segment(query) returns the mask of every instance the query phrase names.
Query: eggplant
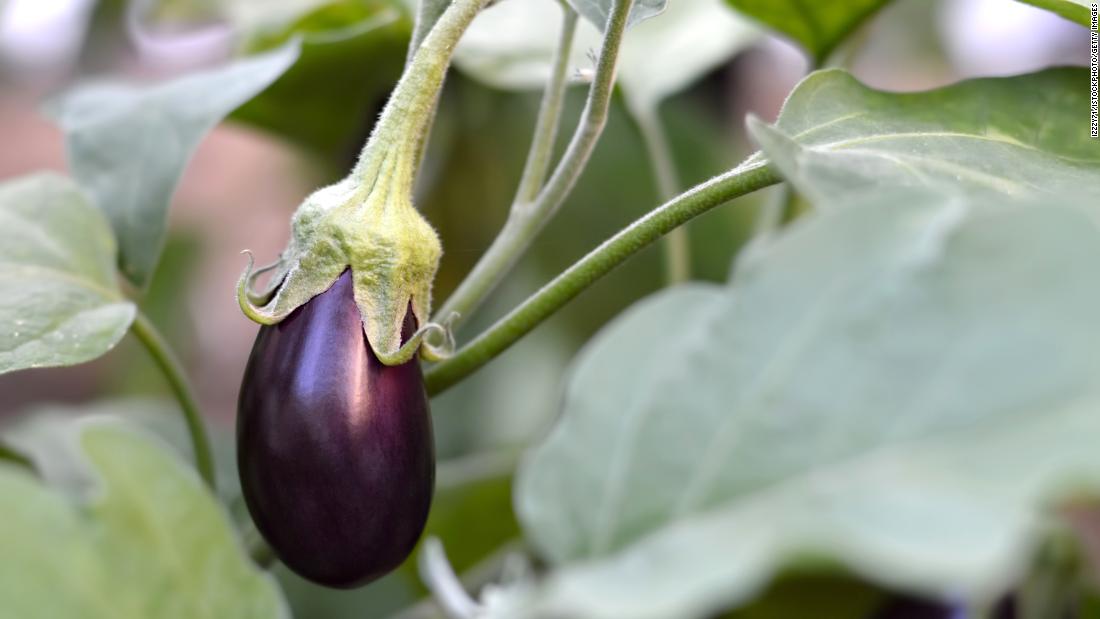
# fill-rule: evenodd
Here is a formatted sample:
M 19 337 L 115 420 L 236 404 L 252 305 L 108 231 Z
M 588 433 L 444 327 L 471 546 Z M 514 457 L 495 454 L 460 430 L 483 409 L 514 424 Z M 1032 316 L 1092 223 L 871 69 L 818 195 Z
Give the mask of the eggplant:
M 329 587 L 348 588 L 363 585 L 397 568 L 412 551 L 425 526 L 434 487 L 435 457 L 429 405 L 417 356 L 402 365 L 386 366 L 378 360 L 367 341 L 361 316 L 354 299 L 351 271 L 347 269 L 329 289 L 311 299 L 277 324 L 261 327 L 247 364 L 239 396 L 237 427 L 238 464 L 244 500 L 257 528 L 283 563 L 303 578 Z M 410 308 L 404 319 L 401 338 L 406 341 L 418 327 Z

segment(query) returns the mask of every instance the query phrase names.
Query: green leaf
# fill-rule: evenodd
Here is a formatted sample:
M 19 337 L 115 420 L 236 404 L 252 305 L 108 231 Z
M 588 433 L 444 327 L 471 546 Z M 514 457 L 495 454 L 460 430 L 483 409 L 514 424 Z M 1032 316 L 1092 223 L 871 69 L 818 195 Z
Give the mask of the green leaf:
M 805 2 L 801 0 L 725 0 L 728 4 L 741 13 L 753 18 L 792 39 L 806 50 L 818 66 L 825 62 L 830 53 L 855 29 L 884 5 L 889 0 L 819 0 L 815 2 Z
M 70 617 L 124 619 L 166 618 L 287 617 L 286 606 L 272 580 L 249 561 L 221 508 L 191 469 L 169 454 L 167 448 L 116 421 L 98 417 L 65 426 L 67 440 L 59 441 L 85 461 L 93 484 L 80 499 L 48 489 L 21 469 L 0 465 L 0 509 L 4 514 L 4 525 L 0 530 L 0 544 L 5 550 L 5 559 L 0 565 L 0 592 L 7 615 L 24 619 Z
M 180 175 L 202 137 L 230 112 L 276 80 L 297 58 L 298 46 L 295 42 L 270 53 L 240 60 L 224 67 L 199 72 L 154 85 L 137 85 L 109 82 L 85 84 L 47 104 L 46 111 L 64 131 L 69 162 L 74 177 L 107 214 L 119 243 L 119 263 L 122 273 L 137 286 L 145 286 L 157 262 L 164 243 L 169 204 Z
M 1091 25 L 1091 18 L 1089 6 L 1092 3 L 1088 0 L 1021 0 L 1021 1 L 1032 5 L 1055 13 L 1065 18 L 1087 27 Z
M 861 84 L 843 70 L 818 71 L 803 80 L 788 99 L 774 128 L 752 119 L 749 124 L 752 135 L 783 174 L 803 195 L 819 200 L 847 192 L 854 185 L 946 186 L 997 195 L 1063 194 L 1071 191 L 1100 196 L 1100 143 L 1090 137 L 1081 120 L 1081 110 L 1088 109 L 1087 70 L 1074 68 L 1058 68 L 1016 77 L 976 79 L 925 92 L 902 94 L 876 91 Z
M 603 30 L 616 3 L 623 0 L 567 0 L 572 7 L 583 17 L 599 29 Z M 668 0 L 635 0 L 627 20 L 627 28 L 659 14 L 665 10 Z
M 1093 284 L 1100 265 L 1100 230 L 1093 215 L 1066 203 L 1016 204 L 892 188 L 806 215 L 786 234 L 744 256 L 730 287 L 688 286 L 661 293 L 630 310 L 590 343 L 572 370 L 560 421 L 546 441 L 530 453 L 517 478 L 517 510 L 528 537 L 556 569 L 529 592 L 514 590 L 507 601 L 525 610 L 510 616 L 698 618 L 751 597 L 781 569 L 809 558 L 844 567 L 867 579 L 925 595 L 988 600 L 1000 594 L 1024 567 L 1046 506 L 1071 491 L 1098 489 L 1100 461 L 1094 438 L 1100 433 L 1100 289 Z
M 42 173 L 0 183 L 0 325 L 0 373 L 28 368 L 73 365 L 99 357 L 114 347 L 125 334 L 135 315 L 135 306 L 124 299 L 117 286 L 114 265 L 116 248 L 109 226 L 101 213 L 91 206 L 85 196 L 69 179 L 50 173 Z

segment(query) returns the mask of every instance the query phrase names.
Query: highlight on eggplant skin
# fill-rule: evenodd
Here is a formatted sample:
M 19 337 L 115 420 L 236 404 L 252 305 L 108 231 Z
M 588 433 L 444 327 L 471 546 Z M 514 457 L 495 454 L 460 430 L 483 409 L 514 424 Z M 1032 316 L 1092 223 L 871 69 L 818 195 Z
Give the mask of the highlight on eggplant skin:
M 434 487 L 434 449 L 428 401 L 417 357 L 400 366 L 384 366 L 374 355 L 365 336 L 360 313 L 354 301 L 351 273 L 346 270 L 328 290 L 310 300 L 278 324 L 261 327 L 248 362 L 239 395 L 237 429 L 238 463 L 244 499 L 258 529 L 282 562 L 302 577 L 329 587 L 348 588 L 365 584 L 398 567 L 412 551 L 425 525 Z M 411 310 L 406 316 L 401 337 L 406 340 L 417 328 Z

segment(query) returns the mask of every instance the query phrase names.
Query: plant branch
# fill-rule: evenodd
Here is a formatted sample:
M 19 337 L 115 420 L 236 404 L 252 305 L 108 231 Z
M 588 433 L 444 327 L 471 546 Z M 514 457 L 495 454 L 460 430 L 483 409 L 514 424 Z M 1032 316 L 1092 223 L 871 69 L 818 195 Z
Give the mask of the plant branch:
M 196 468 L 211 490 L 216 492 L 216 476 L 213 456 L 208 437 L 193 389 L 180 362 L 175 356 L 169 344 L 147 317 L 139 311 L 131 327 L 131 331 L 144 346 L 165 377 L 182 410 L 193 448 Z
M 577 13 L 566 2 L 561 2 L 562 16 L 562 24 L 549 81 L 546 86 L 540 105 L 533 138 L 513 204 L 534 201 L 543 186 L 550 167 L 563 109 L 564 97 L 568 83 L 568 70 L 578 18 Z
M 681 185 L 667 137 L 656 106 L 641 107 L 636 105 L 627 105 L 642 137 L 656 180 L 659 197 L 662 202 L 670 200 L 679 193 Z M 666 278 L 671 285 L 689 280 L 691 275 L 690 237 L 686 228 L 680 227 L 670 232 L 664 239 Z
M 486 364 L 592 284 L 634 254 L 687 221 L 727 201 L 778 182 L 780 178 L 762 157 L 754 156 L 736 168 L 695 187 L 652 211 L 603 243 L 549 283 L 448 359 L 430 368 L 426 374 L 426 385 L 430 394 L 438 394 Z
M 580 120 L 568 147 L 547 183 L 540 189 L 553 146 L 553 139 L 558 121 L 563 93 L 576 16 L 572 9 L 565 7 L 562 34 L 554 63 L 554 74 L 545 92 L 536 134 L 520 186 L 504 227 L 484 255 L 438 312 L 437 316 L 444 320 L 453 314 L 458 314 L 457 324 L 471 315 L 514 265 L 541 229 L 565 200 L 585 167 L 606 123 L 612 95 L 619 50 L 633 0 L 619 0 L 609 16 L 595 74 Z

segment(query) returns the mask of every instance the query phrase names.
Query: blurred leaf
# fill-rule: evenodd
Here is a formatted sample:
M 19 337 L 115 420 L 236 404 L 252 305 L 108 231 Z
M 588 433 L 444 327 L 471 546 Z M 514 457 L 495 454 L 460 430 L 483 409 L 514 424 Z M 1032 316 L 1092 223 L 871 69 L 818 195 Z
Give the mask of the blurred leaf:
M 600 30 L 604 29 L 617 2 L 621 2 L 624 0 L 566 0 L 577 12 Z M 634 0 L 634 4 L 631 8 L 627 23 L 628 28 L 661 13 L 666 7 L 668 0 Z
M 1080 24 L 1086 27 L 1090 26 L 1091 18 L 1089 6 L 1092 3 L 1088 0 L 1020 0 L 1023 2 L 1055 13 L 1065 18 Z
M 269 54 L 244 59 L 220 68 L 194 73 L 159 84 L 138 86 L 116 82 L 87 83 L 47 104 L 46 111 L 65 132 L 67 154 L 72 173 L 110 220 L 119 243 L 119 263 L 122 273 L 138 287 L 146 285 L 163 248 L 169 203 L 180 176 L 197 144 L 224 116 L 268 86 L 294 62 L 299 52 L 295 42 Z
M 203 252 L 199 233 L 194 230 L 173 230 L 167 235 L 165 248 L 157 264 L 149 285 L 136 303 L 139 309 L 157 328 L 178 356 L 185 364 L 192 360 L 199 347 L 195 326 L 188 302 L 195 293 L 195 285 Z M 105 376 L 98 381 L 98 393 L 112 398 L 139 395 L 170 395 L 170 387 L 161 369 L 150 361 L 149 352 L 137 338 L 123 338 L 105 365 Z M 184 442 L 190 440 L 183 434 Z
M 338 3 L 333 0 L 222 0 L 217 3 L 220 11 L 236 29 L 243 33 L 252 33 L 272 29 L 280 29 L 285 27 L 287 23 L 297 20 L 303 15 L 323 6 Z
M 472 567 L 496 549 L 519 536 L 519 528 L 512 510 L 512 474 L 517 458 L 507 452 L 491 453 L 476 454 L 440 463 L 433 506 L 423 537 L 434 536 L 442 540 L 451 563 L 455 570 L 460 573 Z
M 123 297 L 117 286 L 114 265 L 116 247 L 108 223 L 70 179 L 50 173 L 42 173 L 0 183 L 0 325 L 0 373 L 27 368 L 72 365 L 88 361 L 106 353 L 124 336 L 135 315 L 135 307 Z
M 301 58 L 274 85 L 236 111 L 232 117 L 283 136 L 329 160 L 338 162 L 342 169 L 356 155 L 403 67 L 410 26 L 400 2 L 385 0 L 345 0 L 341 2 L 315 3 L 321 6 L 278 28 L 253 33 L 246 46 L 251 51 L 270 49 L 296 37 L 302 39 Z
M 453 64 L 462 72 L 485 84 L 502 89 L 541 89 L 549 78 L 552 61 L 558 41 L 562 22 L 562 7 L 558 0 L 509 0 L 488 6 L 476 17 L 457 45 Z M 569 78 L 575 78 L 579 69 L 592 67 L 589 52 L 598 52 L 601 38 L 596 28 L 585 20 L 578 23 L 570 58 Z
M 304 619 L 349 619 L 384 618 L 416 602 L 423 594 L 419 588 L 415 572 L 414 561 L 410 560 L 405 563 L 410 567 L 400 569 L 385 576 L 367 586 L 351 590 L 338 590 L 320 586 L 303 579 L 280 564 L 275 566 L 272 572 L 277 578 L 284 590 L 294 617 Z
M 619 82 L 628 100 L 632 105 L 642 108 L 654 107 L 668 96 L 682 90 L 706 73 L 725 62 L 758 39 L 757 29 L 725 8 L 720 0 L 674 0 L 663 14 L 635 27 L 624 40 L 619 69 Z
M 1093 285 L 1100 263 L 1100 230 L 1084 211 L 1058 203 L 1014 205 L 891 188 L 811 214 L 777 240 L 744 256 L 731 287 L 689 286 L 664 292 L 630 310 L 592 342 L 573 367 L 561 419 L 549 438 L 529 455 L 517 478 L 517 509 L 528 537 L 556 568 L 531 594 L 516 590 L 512 601 L 536 616 L 666 618 L 698 617 L 749 598 L 783 566 L 807 557 L 834 561 L 869 579 L 915 592 L 990 600 L 1025 566 L 1043 505 L 1071 490 L 1093 490 L 1100 479 L 1100 456 L 1093 439 L 1100 431 L 1100 330 L 1100 289 Z
M 803 80 L 788 99 L 774 128 L 752 120 L 749 129 L 766 154 L 801 193 L 815 200 L 848 192 L 853 185 L 912 186 L 944 185 L 1000 195 L 1057 194 L 1073 191 L 1100 196 L 1100 144 L 1082 127 L 1080 110 L 1087 109 L 1086 69 L 1058 68 L 1015 77 L 977 79 L 926 92 L 901 94 L 871 90 L 840 69 L 817 72 Z
M 800 0 L 725 0 L 728 4 L 743 14 L 755 19 L 792 39 L 807 51 L 817 66 L 821 66 L 833 50 L 861 24 L 885 4 L 889 0 L 819 0 L 815 2 L 804 2 Z
M 5 550 L 5 560 L 0 566 L 0 592 L 8 615 L 22 619 L 67 617 L 142 618 L 288 617 L 283 598 L 271 579 L 249 561 L 218 503 L 206 492 L 198 477 L 162 446 L 118 422 L 99 418 L 69 425 L 67 439 L 57 441 L 78 452 L 97 485 L 82 501 L 50 491 L 23 471 L 9 466 L 0 466 L 0 508 L 6 516 L 0 532 L 0 544 Z
M 174 455 L 193 465 L 193 453 L 191 439 L 177 404 L 173 399 L 146 397 L 124 397 L 74 405 L 51 403 L 32 406 L 22 411 L 11 423 L 4 426 L 0 435 L 3 441 L 34 461 L 39 472 L 49 481 L 51 486 L 76 492 L 94 482 L 82 457 L 67 447 L 68 437 L 64 429 L 84 418 L 108 415 L 154 435 L 174 450 Z M 215 457 L 219 492 L 225 503 L 230 505 L 241 498 L 236 466 L 234 436 L 229 429 L 217 424 L 208 424 L 208 431 Z
M 620 52 L 618 83 L 634 106 L 652 107 L 669 95 L 681 90 L 755 41 L 757 30 L 724 7 L 721 0 L 677 0 L 658 16 L 634 27 L 625 35 Z M 540 89 L 548 78 L 561 26 L 561 10 L 556 0 L 509 0 L 490 7 L 477 17 L 456 49 L 455 64 L 459 69 L 486 84 L 505 89 Z M 592 68 L 591 53 L 598 53 L 602 37 L 593 26 L 582 22 L 578 27 L 571 53 L 570 72 L 575 75 L 579 70 Z

